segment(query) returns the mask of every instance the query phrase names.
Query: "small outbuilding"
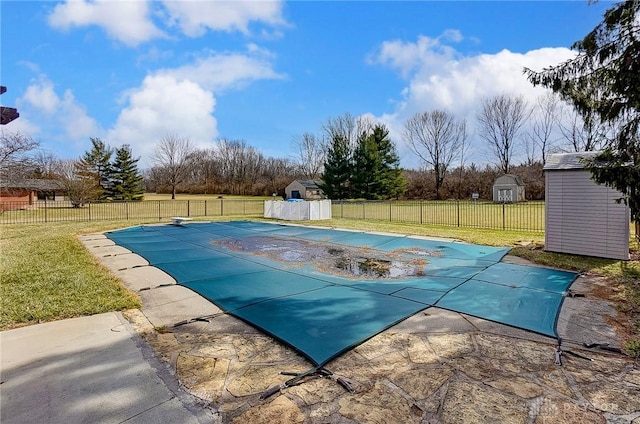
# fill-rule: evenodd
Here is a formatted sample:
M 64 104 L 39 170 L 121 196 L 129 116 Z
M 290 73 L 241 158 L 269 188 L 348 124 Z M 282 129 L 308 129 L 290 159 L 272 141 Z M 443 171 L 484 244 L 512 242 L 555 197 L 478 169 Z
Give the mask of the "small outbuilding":
M 591 173 L 584 168 L 583 159 L 596 157 L 597 152 L 583 152 L 550 155 L 544 168 L 545 176 L 545 215 L 546 219 L 545 240 L 545 250 L 556 252 L 625 260 L 629 260 L 630 216 L 629 207 L 615 200 L 623 197 L 621 193 L 609 187 L 598 184 L 591 179 Z
M 321 182 L 313 180 L 293 180 L 285 189 L 285 193 L 286 199 L 320 200 L 328 198 L 319 186 Z
M 521 177 L 510 174 L 505 174 L 495 180 L 493 187 L 493 201 L 501 203 L 515 203 L 525 201 L 525 186 Z

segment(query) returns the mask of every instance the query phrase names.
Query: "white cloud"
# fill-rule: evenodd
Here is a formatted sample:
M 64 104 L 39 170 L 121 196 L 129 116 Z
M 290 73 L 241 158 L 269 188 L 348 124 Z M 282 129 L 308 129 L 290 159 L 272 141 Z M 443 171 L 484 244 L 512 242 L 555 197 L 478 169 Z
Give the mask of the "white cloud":
M 212 115 L 215 108 L 215 100 L 212 93 L 204 89 L 194 82 L 184 79 L 180 79 L 167 75 L 150 75 L 144 79 L 142 86 L 129 92 L 127 98 L 129 104 L 121 112 L 114 127 L 109 131 L 108 138 L 110 144 L 115 145 L 130 144 L 135 156 L 141 156 L 140 166 L 145 167 L 151 165 L 150 156 L 154 151 L 156 143 L 164 136 L 171 134 L 189 138 L 194 144 L 203 147 L 209 146 L 218 135 L 216 119 Z
M 58 29 L 67 30 L 73 27 L 80 27 L 94 25 L 103 27 L 109 36 L 125 44 L 134 46 L 151 39 L 163 36 L 162 31 L 157 28 L 150 19 L 150 13 L 149 2 L 136 0 L 130 1 L 94 0 L 69 0 L 65 3 L 56 5 L 48 18 L 49 25 Z
M 375 56 L 368 59 L 370 63 L 376 63 L 386 65 L 400 72 L 403 77 L 407 77 L 417 69 L 438 69 L 449 61 L 454 60 L 457 54 L 455 49 L 441 42 L 441 40 L 447 40 L 458 42 L 462 40 L 462 36 L 459 31 L 453 30 L 447 30 L 441 37 L 432 38 L 425 36 L 419 36 L 416 42 L 405 42 L 400 40 L 386 41 L 382 43 L 379 50 Z
M 53 83 L 45 74 L 41 75 L 28 86 L 23 96 L 18 99 L 21 115 L 27 117 L 29 122 L 39 122 L 38 126 L 31 124 L 32 131 L 40 132 L 42 126 L 53 129 L 58 133 L 62 130 L 66 142 L 79 143 L 99 133 L 100 129 L 96 121 L 88 115 L 85 107 L 77 101 L 72 91 L 68 89 L 60 96 L 56 93 Z
M 523 73 L 524 66 L 538 71 L 550 65 L 554 65 L 573 57 L 575 53 L 565 48 L 544 48 L 523 53 L 515 53 L 505 50 L 492 54 L 482 54 L 471 56 L 464 56 L 453 48 L 442 43 L 445 38 L 456 41 L 461 38 L 453 34 L 433 39 L 422 36 L 415 42 L 392 41 L 383 43 L 376 57 L 369 58 L 369 62 L 385 65 L 396 71 L 408 81 L 401 94 L 403 98 L 397 103 L 394 111 L 378 118 L 389 126 L 393 138 L 397 140 L 405 162 L 412 166 L 418 165 L 404 147 L 401 134 L 404 122 L 416 113 L 438 109 L 442 109 L 453 113 L 460 118 L 466 118 L 472 144 L 480 144 L 474 135 L 477 113 L 481 107 L 482 99 L 504 93 L 523 96 L 532 105 L 537 97 L 544 92 L 543 88 L 535 87 L 528 81 Z M 481 146 L 477 146 L 476 151 L 487 150 Z
M 108 137 L 109 142 L 115 145 L 128 144 L 132 146 L 135 155 L 141 156 L 141 166 L 151 166 L 150 157 L 159 139 L 169 134 L 187 137 L 198 146 L 207 147 L 218 137 L 217 122 L 214 114 L 216 102 L 215 96 L 226 90 L 239 89 L 257 80 L 285 78 L 274 70 L 270 61 L 272 54 L 254 45 L 249 45 L 247 54 L 210 52 L 191 63 L 178 68 L 158 70 L 148 75 L 139 87 L 128 91 L 121 99 L 127 105 L 121 112 Z
M 203 36 L 207 30 L 220 31 L 238 31 L 249 35 L 248 25 L 253 21 L 259 21 L 274 26 L 286 24 L 281 14 L 283 3 L 279 1 L 225 1 L 214 0 L 206 1 L 180 1 L 171 0 L 162 2 L 169 13 L 169 24 L 179 26 L 185 35 L 192 37 Z
M 212 52 L 208 56 L 199 58 L 193 63 L 174 69 L 166 69 L 158 71 L 157 75 L 170 75 L 177 79 L 188 79 L 212 91 L 217 92 L 224 90 L 241 88 L 254 81 L 268 79 L 281 79 L 286 77 L 274 70 L 270 61 L 270 54 L 250 44 L 249 54 L 233 53 L 220 53 Z

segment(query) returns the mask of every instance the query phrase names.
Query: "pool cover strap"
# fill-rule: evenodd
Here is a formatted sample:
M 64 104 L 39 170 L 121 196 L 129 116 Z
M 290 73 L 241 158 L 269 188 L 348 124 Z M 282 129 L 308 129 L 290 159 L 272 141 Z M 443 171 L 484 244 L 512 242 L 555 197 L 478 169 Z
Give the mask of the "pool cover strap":
M 335 374 L 323 367 L 314 367 L 302 373 L 288 372 L 282 372 L 279 374 L 283 375 L 294 376 L 281 385 L 271 387 L 261 394 L 260 399 L 263 400 L 286 388 L 298 385 L 310 380 L 320 378 L 327 378 L 331 379 L 339 384 L 350 393 L 355 392 L 350 382 L 346 378 L 334 375 Z

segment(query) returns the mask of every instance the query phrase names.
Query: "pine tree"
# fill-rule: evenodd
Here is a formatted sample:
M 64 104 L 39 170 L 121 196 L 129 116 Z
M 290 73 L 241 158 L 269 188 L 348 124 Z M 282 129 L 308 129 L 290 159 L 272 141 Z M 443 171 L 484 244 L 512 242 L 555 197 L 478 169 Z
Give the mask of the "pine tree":
M 363 198 L 368 200 L 379 199 L 383 197 L 383 189 L 385 176 L 384 173 L 383 161 L 374 129 L 373 134 L 362 133 L 358 139 L 358 143 L 355 149 L 353 157 L 352 192 L 353 197 L 358 198 Z
M 389 137 L 389 130 L 383 125 L 378 124 L 367 134 L 361 135 L 354 157 L 354 172 L 353 183 L 358 191 L 358 196 L 368 199 L 387 199 L 401 196 L 406 191 L 406 183 L 402 175 L 402 171 L 399 166 L 399 158 L 396 152 L 395 145 Z
M 137 166 L 138 159 L 133 158 L 130 146 L 125 144 L 116 150 L 115 158 L 111 167 L 110 180 L 111 183 L 108 192 L 110 196 L 113 200 L 130 201 L 136 201 L 142 199 L 144 191 L 142 184 L 143 177 L 139 172 Z
M 110 188 L 110 183 L 111 165 L 110 161 L 113 153 L 113 149 L 106 145 L 103 141 L 98 138 L 91 138 L 92 148 L 82 156 L 76 166 L 77 172 L 82 179 L 86 181 L 92 180 L 95 187 L 95 199 L 104 200 L 108 198 L 108 192 Z
M 332 139 L 329 147 L 324 165 L 324 171 L 321 177 L 322 182 L 319 186 L 330 199 L 344 199 L 349 198 L 350 192 L 351 169 L 352 163 L 351 158 L 352 154 L 349 142 L 345 137 L 336 134 Z
M 389 137 L 389 130 L 384 126 L 377 126 L 374 130 L 374 134 L 382 161 L 382 190 L 379 194 L 384 198 L 396 198 L 404 194 L 406 190 L 406 184 L 400 164 L 400 159 L 397 153 L 395 145 Z

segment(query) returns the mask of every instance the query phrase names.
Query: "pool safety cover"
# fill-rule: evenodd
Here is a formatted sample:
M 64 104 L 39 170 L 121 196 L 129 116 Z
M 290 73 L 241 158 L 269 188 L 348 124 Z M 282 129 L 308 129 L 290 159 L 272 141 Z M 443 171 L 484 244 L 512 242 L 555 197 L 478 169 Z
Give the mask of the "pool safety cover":
M 556 323 L 564 296 L 577 275 L 569 272 L 499 262 L 509 249 L 399 235 L 386 235 L 313 227 L 242 221 L 230 222 L 192 223 L 185 225 L 155 225 L 134 227 L 107 233 L 108 238 L 146 259 L 150 264 L 168 273 L 181 285 L 192 289 L 230 314 L 251 324 L 294 348 L 318 366 L 322 366 L 337 356 L 423 309 L 434 306 L 490 320 L 557 338 Z

